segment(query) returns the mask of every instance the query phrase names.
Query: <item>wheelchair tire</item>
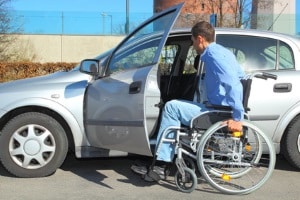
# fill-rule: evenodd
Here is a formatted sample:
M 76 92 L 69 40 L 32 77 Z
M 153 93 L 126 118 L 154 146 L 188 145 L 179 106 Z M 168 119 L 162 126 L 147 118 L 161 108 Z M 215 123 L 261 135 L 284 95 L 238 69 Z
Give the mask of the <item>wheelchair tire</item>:
M 192 159 L 186 156 L 183 156 L 184 161 L 186 165 L 186 167 L 190 168 L 191 169 L 195 172 L 196 171 L 196 167 L 195 160 Z
M 211 126 L 201 137 L 197 151 L 197 165 L 202 175 L 209 184 L 221 192 L 228 194 L 246 194 L 254 191 L 260 188 L 269 178 L 274 170 L 276 158 L 275 150 L 272 141 L 258 128 L 249 121 L 244 119 L 243 124 L 243 135 L 240 137 L 232 136 L 232 133 L 228 132 L 225 124 L 218 122 Z
M 178 169 L 176 173 L 175 174 L 175 183 L 178 189 L 182 192 L 186 193 L 190 193 L 195 190 L 195 189 L 197 185 L 197 177 L 195 173 L 192 169 L 188 168 L 183 168 L 183 169 L 185 173 L 185 178 L 183 179 L 182 175 L 179 171 Z

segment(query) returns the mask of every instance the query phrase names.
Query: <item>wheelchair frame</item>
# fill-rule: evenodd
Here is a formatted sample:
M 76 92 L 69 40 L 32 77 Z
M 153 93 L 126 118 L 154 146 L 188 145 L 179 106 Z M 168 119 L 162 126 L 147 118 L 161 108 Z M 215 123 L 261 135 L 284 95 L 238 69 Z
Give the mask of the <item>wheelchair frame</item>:
M 275 167 L 276 157 L 275 149 L 271 140 L 268 136 L 250 121 L 245 111 L 245 120 L 242 121 L 243 129 L 242 133 L 230 133 L 222 121 L 230 118 L 231 112 L 227 107 L 217 106 L 216 108 L 202 113 L 192 119 L 189 127 L 168 127 L 164 132 L 156 148 L 155 153 L 159 151 L 162 143 L 171 143 L 175 145 L 175 150 L 176 158 L 175 163 L 177 167 L 177 171 L 175 175 L 175 183 L 180 191 L 188 193 L 193 191 L 196 187 L 198 180 L 196 173 L 196 166 L 194 162 L 197 161 L 197 167 L 200 173 L 207 182 L 216 189 L 227 194 L 246 194 L 254 191 L 261 187 L 270 177 Z M 269 78 L 276 79 L 277 77 L 272 74 L 257 72 L 248 77 L 249 81 L 248 85 L 243 85 L 245 94 L 245 86 L 248 97 L 244 97 L 244 106 L 247 111 L 247 106 L 251 83 L 253 77 L 261 78 L 265 79 Z M 175 137 L 167 138 L 170 132 L 175 133 Z M 217 147 L 211 147 L 210 143 L 214 144 Z M 251 139 L 252 144 L 248 143 Z

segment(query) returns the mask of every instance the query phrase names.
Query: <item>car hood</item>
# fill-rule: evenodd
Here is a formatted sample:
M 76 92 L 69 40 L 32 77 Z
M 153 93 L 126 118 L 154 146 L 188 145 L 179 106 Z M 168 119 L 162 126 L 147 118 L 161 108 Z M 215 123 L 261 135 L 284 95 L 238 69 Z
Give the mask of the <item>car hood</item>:
M 24 91 L 45 90 L 43 89 L 52 90 L 55 88 L 62 87 L 62 85 L 69 85 L 78 82 L 85 82 L 87 83 L 91 78 L 91 76 L 86 74 L 81 73 L 77 70 L 72 70 L 74 71 L 62 71 L 56 72 L 52 74 L 41 76 L 31 78 L 16 80 L 0 84 L 0 94 L 3 93 L 15 92 L 20 91 L 20 92 Z

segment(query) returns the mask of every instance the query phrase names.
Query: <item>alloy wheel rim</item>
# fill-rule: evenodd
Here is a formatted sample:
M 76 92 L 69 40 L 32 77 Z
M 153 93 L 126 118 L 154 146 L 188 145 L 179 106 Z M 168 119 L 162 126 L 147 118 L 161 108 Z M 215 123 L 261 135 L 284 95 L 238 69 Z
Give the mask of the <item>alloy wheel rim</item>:
M 37 169 L 42 167 L 48 164 L 52 159 L 54 155 L 56 150 L 56 146 L 54 136 L 49 130 L 42 126 L 34 124 L 28 124 L 28 125 L 21 127 L 14 132 L 10 140 L 9 145 L 9 152 L 12 159 L 17 165 L 23 168 L 30 169 Z

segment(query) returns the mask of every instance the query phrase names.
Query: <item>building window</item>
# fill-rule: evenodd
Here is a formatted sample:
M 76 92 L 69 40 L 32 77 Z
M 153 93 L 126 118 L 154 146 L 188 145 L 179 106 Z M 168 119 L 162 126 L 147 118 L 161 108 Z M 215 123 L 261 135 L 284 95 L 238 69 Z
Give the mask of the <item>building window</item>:
M 202 11 L 204 11 L 205 5 L 206 4 L 202 3 L 201 6 Z

